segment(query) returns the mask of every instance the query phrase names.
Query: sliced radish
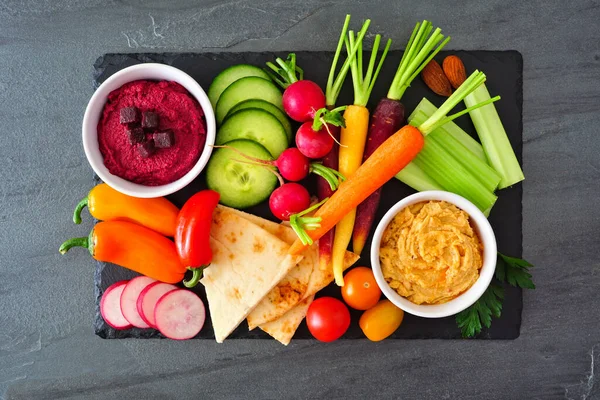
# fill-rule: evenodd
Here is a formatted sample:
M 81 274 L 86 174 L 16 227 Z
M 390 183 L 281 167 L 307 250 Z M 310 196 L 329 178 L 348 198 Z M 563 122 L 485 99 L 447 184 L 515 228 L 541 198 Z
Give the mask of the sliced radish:
M 184 289 L 180 289 L 166 293 L 161 297 L 156 305 L 154 317 L 157 328 L 163 335 L 171 339 L 180 340 L 189 339 L 197 335 L 203 327 L 205 320 L 205 308 L 201 299 L 194 293 Z
M 122 330 L 131 328 L 132 326 L 121 312 L 120 303 L 121 294 L 129 281 L 124 280 L 115 283 L 107 288 L 103 294 L 100 303 L 100 308 L 101 316 L 108 325 L 117 330 Z
M 154 282 L 144 288 L 140 294 L 137 301 L 137 310 L 143 320 L 151 327 L 155 328 L 154 310 L 158 301 L 164 294 L 177 289 L 177 287 L 173 285 L 161 282 Z
M 137 299 L 144 288 L 155 281 L 154 279 L 144 276 L 139 276 L 129 281 L 123 290 L 120 301 L 120 306 L 124 317 L 134 326 L 140 328 L 148 328 L 150 327 L 141 317 L 137 309 Z

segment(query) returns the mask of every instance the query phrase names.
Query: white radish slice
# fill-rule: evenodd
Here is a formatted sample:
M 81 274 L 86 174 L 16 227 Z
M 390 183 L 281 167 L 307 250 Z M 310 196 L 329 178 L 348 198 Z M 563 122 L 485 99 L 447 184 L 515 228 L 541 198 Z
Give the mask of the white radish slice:
M 154 310 L 158 301 L 164 294 L 177 289 L 177 287 L 173 285 L 161 282 L 154 282 L 147 286 L 140 294 L 137 301 L 137 310 L 143 320 L 151 327 L 155 328 Z
M 171 339 L 180 340 L 190 339 L 197 335 L 201 330 L 205 321 L 205 308 L 203 302 L 197 295 L 190 291 L 182 289 L 178 289 L 167 293 L 161 297 L 156 305 L 154 317 L 157 328 L 163 335 Z
M 107 288 L 103 294 L 100 303 L 100 308 L 101 316 L 108 325 L 117 330 L 122 330 L 131 328 L 132 326 L 121 312 L 120 303 L 121 294 L 129 281 L 124 280 L 115 283 Z
M 148 328 L 150 327 L 141 317 L 137 309 L 137 299 L 144 288 L 155 281 L 154 279 L 144 276 L 139 276 L 129 281 L 123 290 L 120 301 L 121 310 L 125 319 L 135 327 L 142 328 Z

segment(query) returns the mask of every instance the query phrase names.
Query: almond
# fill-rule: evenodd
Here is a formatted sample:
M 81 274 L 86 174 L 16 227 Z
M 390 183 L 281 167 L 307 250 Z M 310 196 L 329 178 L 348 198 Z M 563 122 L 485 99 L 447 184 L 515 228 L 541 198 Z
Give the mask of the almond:
M 437 94 L 443 96 L 448 97 L 452 94 L 452 90 L 450 82 L 444 73 L 444 72 L 438 62 L 432 59 L 425 67 L 422 71 L 421 74 L 423 80 L 430 89 Z
M 445 58 L 443 62 L 443 70 L 445 74 L 450 82 L 453 88 L 458 88 L 466 79 L 466 74 L 465 67 L 462 61 L 459 57 L 454 55 L 450 55 Z

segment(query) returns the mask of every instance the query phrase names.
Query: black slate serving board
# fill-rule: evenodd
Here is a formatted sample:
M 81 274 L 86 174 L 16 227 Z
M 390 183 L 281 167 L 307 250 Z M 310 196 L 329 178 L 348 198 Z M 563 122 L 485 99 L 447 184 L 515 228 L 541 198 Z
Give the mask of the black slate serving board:
M 460 55 L 469 73 L 478 68 L 486 73 L 488 89 L 492 95 L 500 95 L 503 99 L 495 104 L 521 164 L 522 157 L 522 55 L 515 51 L 453 51 L 440 53 L 436 58 L 440 61 L 450 53 Z M 268 61 L 272 61 L 278 56 L 285 58 L 287 53 L 209 53 L 107 54 L 99 58 L 94 65 L 94 88 L 118 70 L 138 63 L 157 62 L 174 66 L 190 74 L 206 91 L 215 76 L 223 69 L 233 64 L 248 63 L 262 66 Z M 518 184 L 511 188 L 500 191 L 498 200 L 489 218 L 495 232 L 499 250 L 506 255 L 522 257 L 522 185 Z M 99 301 L 104 290 L 115 281 L 133 278 L 136 273 L 108 263 L 98 263 L 94 279 L 96 299 L 95 333 L 103 338 L 162 338 L 157 331 L 150 329 L 133 329 L 117 331 L 109 327 L 102 319 L 99 312 Z M 438 319 L 425 319 L 406 314 L 403 324 L 392 337 L 398 339 L 454 339 L 462 337 L 453 317 Z M 479 339 L 514 339 L 519 336 L 522 310 L 522 291 L 507 285 L 501 318 L 493 320 L 492 327 L 482 332 Z M 305 77 L 325 86 L 333 52 L 297 52 L 298 64 L 305 70 Z M 402 54 L 402 51 L 391 51 L 388 56 L 372 94 L 369 109 L 373 109 L 379 99 L 385 96 Z M 393 178 L 384 187 L 376 223 L 391 206 L 415 191 Z M 418 77 L 402 99 L 408 115 L 424 96 L 439 107 L 444 98 L 433 94 Z M 192 184 L 168 198 L 180 207 L 192 194 L 205 187 L 205 178 L 203 173 Z M 242 323 L 228 338 L 271 338 L 260 330 L 248 331 L 246 323 Z M 351 310 L 352 324 L 343 338 L 350 339 L 365 338 L 357 323 L 361 312 Z M 352 104 L 352 84 L 349 76 L 339 97 L 338 104 Z M 247 210 L 252 213 L 274 220 L 266 203 Z M 475 135 L 475 131 L 468 114 L 455 121 L 468 133 Z M 332 284 L 317 295 L 341 297 L 339 288 Z M 214 339 L 209 317 L 205 326 L 197 338 Z M 295 339 L 312 338 L 304 321 L 296 332 Z M 357 265 L 370 265 L 369 258 L 370 239 Z M 202 284 L 193 289 L 206 301 Z M 310 189 L 315 182 L 308 178 L 306 183 Z M 458 105 L 457 110 L 465 107 Z

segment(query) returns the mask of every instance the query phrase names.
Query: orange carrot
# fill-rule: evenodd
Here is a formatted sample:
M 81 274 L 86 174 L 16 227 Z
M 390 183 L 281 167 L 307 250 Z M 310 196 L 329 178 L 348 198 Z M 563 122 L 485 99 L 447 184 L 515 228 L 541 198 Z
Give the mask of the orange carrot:
M 337 224 L 347 214 L 354 209 L 372 193 L 393 177 L 409 163 L 421 150 L 424 142 L 422 133 L 415 127 L 406 125 L 383 143 L 358 169 L 354 174 L 341 183 L 337 191 L 319 209 L 315 214 L 315 218 L 321 217 L 320 226 L 313 230 L 305 231 L 313 241 L 318 239 Z M 298 238 L 290 248 L 289 253 L 293 255 L 298 254 L 306 247 Z

